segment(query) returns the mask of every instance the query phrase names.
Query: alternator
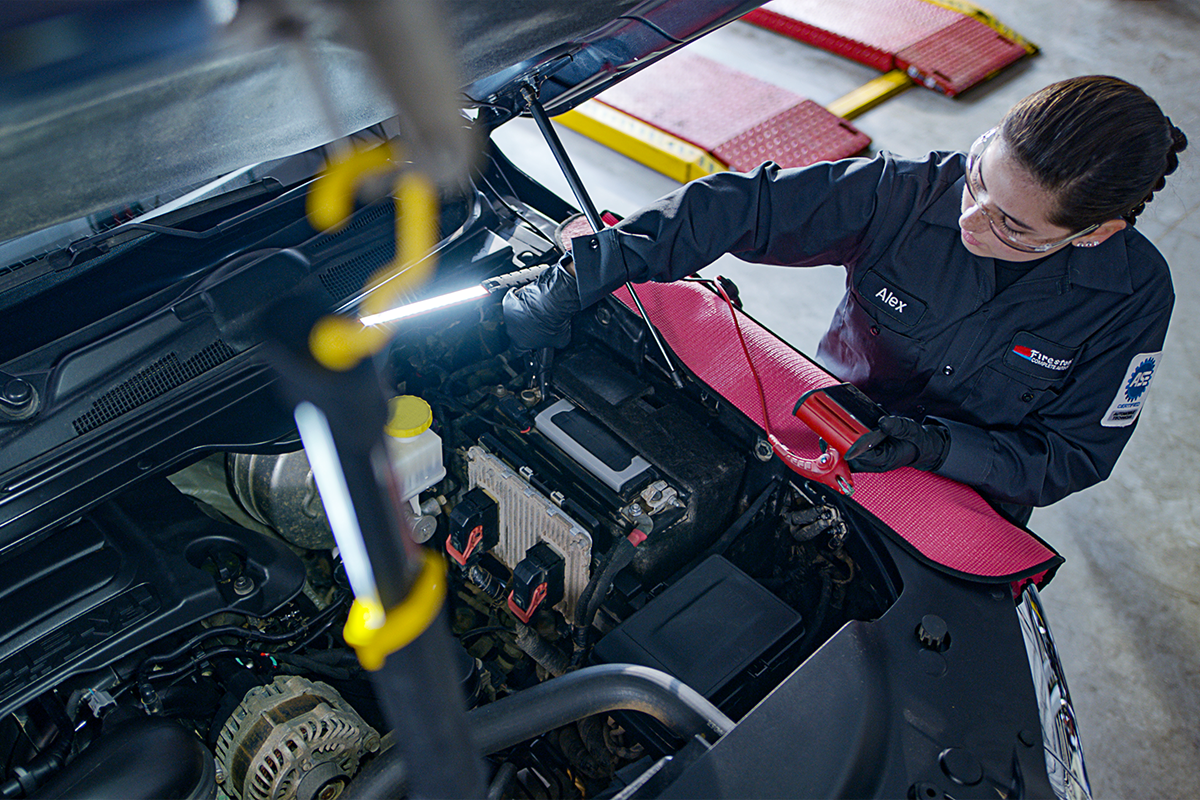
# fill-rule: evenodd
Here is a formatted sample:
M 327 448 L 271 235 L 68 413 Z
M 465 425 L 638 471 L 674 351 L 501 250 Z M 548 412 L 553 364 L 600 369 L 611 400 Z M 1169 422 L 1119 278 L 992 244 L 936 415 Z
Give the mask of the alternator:
M 247 800 L 335 800 L 357 771 L 362 753 L 378 751 L 381 736 L 354 711 L 330 685 L 294 676 L 279 676 L 270 684 L 250 690 L 224 725 L 217 742 L 218 777 L 224 774 L 223 787 L 228 796 Z

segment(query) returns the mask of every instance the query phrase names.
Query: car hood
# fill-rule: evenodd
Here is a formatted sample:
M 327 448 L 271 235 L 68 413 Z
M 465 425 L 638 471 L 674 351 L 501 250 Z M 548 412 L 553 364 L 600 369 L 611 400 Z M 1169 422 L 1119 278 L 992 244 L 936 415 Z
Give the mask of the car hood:
M 344 25 L 344 9 L 338 0 L 304 4 L 223 0 L 58 0 L 4 7 L 0 15 L 0 161 L 6 165 L 5 191 L 0 194 L 0 242 L 162 192 L 177 190 L 249 165 L 305 151 L 397 115 L 396 92 L 385 91 L 374 77 L 373 64 Z M 494 123 L 520 112 L 520 87 L 535 85 L 549 114 L 565 111 L 684 44 L 745 13 L 762 0 L 506 0 L 445 0 L 433 9 L 441 14 L 456 75 L 447 79 L 462 87 L 464 105 L 486 105 Z

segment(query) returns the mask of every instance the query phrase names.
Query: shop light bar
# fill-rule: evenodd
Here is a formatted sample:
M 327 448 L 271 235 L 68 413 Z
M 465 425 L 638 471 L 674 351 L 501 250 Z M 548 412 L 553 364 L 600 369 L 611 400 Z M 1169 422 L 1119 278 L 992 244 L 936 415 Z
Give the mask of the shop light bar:
M 339 552 L 356 599 L 365 604 L 369 611 L 368 627 L 375 628 L 382 624 L 382 616 L 371 614 L 371 610 L 381 608 L 377 586 L 353 502 L 341 468 L 338 452 L 327 418 L 321 410 L 309 402 L 301 402 L 295 407 L 294 416 Z
M 482 284 L 462 290 L 402 305 L 396 308 L 360 318 L 363 325 L 372 326 L 390 323 L 438 310 L 455 306 L 488 296 L 489 292 Z

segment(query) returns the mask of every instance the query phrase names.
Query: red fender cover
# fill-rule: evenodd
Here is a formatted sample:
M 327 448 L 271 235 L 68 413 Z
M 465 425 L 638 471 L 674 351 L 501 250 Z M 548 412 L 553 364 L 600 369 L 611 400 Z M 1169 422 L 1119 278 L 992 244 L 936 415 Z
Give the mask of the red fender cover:
M 1002 583 L 1031 577 L 1039 581 L 1063 561 L 1057 553 L 1030 532 L 1003 519 L 975 490 L 944 477 L 905 467 L 885 474 L 856 473 L 852 500 L 875 516 L 923 559 L 955 575 Z M 763 409 L 728 304 L 719 296 L 695 281 L 668 284 L 646 283 L 636 288 L 648 315 L 672 350 L 694 375 L 762 427 Z M 740 326 L 765 392 L 771 432 L 800 457 L 815 458 L 819 453 L 817 436 L 791 414 L 797 398 L 805 391 L 834 384 L 838 380 L 749 317 L 737 311 Z M 614 295 L 633 309 L 628 291 L 622 287 Z

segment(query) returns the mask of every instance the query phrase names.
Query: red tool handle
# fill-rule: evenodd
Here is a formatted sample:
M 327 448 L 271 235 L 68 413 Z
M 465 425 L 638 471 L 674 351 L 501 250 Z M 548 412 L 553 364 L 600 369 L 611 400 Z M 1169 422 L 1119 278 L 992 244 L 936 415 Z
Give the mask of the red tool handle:
M 805 393 L 794 408 L 794 415 L 815 432 L 833 449 L 844 455 L 864 435 L 871 430 L 822 388 Z

